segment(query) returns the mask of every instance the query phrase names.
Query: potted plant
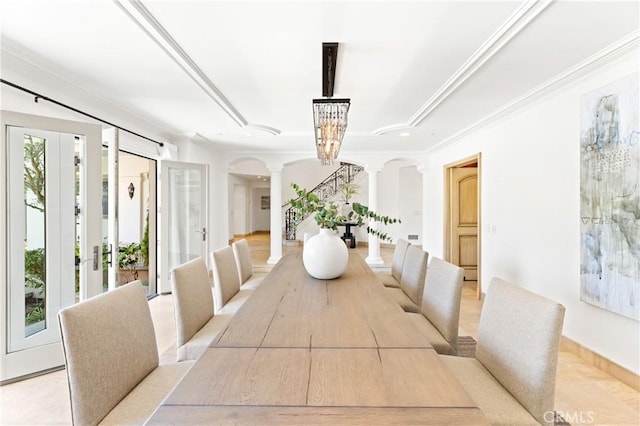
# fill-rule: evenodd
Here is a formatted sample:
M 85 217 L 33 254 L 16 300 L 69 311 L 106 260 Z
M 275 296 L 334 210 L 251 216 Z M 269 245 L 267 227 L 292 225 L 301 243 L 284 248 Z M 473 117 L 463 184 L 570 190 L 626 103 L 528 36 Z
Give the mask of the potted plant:
M 120 245 L 118 251 L 118 261 L 119 271 L 128 271 L 128 278 L 131 280 L 138 280 L 138 270 L 135 268 L 141 263 L 142 259 L 141 244 L 133 242 L 126 245 Z
M 303 218 L 312 215 L 320 228 L 320 233 L 310 238 L 305 244 L 303 251 L 303 262 L 308 273 L 317 279 L 331 279 L 336 278 L 342 274 L 346 268 L 348 261 L 348 251 L 345 244 L 336 234 L 338 225 L 345 223 L 354 223 L 360 226 L 370 219 L 387 225 L 401 222 L 397 219 L 377 214 L 361 203 L 353 203 L 353 210 L 346 215 L 339 214 L 337 205 L 332 201 L 323 201 L 314 193 L 308 191 L 294 183 L 290 183 L 298 197 L 287 202 L 296 209 L 298 218 L 295 222 L 296 227 Z M 368 226 L 366 232 L 376 236 L 383 241 L 391 241 L 391 237 L 386 233 Z
M 342 215 L 348 215 L 352 210 L 350 203 L 351 198 L 358 193 L 359 185 L 352 183 L 346 183 L 341 187 L 342 201 L 345 203 L 342 207 Z

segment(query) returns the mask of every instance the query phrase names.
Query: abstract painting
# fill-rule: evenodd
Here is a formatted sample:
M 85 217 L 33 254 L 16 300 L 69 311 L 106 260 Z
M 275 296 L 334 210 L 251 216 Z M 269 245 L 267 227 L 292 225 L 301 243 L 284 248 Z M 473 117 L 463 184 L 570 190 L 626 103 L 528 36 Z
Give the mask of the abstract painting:
M 636 73 L 583 96 L 581 100 L 580 177 L 580 229 L 581 237 L 580 296 L 583 301 L 636 320 L 640 319 L 640 171 L 639 81 L 640 74 Z

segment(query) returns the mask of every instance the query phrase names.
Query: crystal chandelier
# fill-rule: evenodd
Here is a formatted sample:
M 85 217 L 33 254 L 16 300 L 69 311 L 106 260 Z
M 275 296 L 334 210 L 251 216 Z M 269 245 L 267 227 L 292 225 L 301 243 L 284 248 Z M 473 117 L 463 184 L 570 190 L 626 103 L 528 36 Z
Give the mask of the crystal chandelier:
M 347 125 L 347 115 L 350 104 L 350 99 L 313 99 L 313 106 L 314 125 L 315 133 L 315 139 L 318 159 L 320 159 L 322 165 L 332 165 L 338 154 L 341 146 Z

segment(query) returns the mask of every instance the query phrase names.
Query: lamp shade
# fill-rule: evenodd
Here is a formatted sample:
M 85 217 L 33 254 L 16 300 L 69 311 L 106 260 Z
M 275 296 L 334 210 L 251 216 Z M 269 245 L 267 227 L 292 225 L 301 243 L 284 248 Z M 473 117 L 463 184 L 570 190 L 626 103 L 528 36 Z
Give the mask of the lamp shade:
M 315 140 L 318 158 L 321 160 L 321 165 L 332 165 L 338 154 L 342 143 L 348 122 L 347 117 L 350 104 L 350 99 L 313 99 L 314 130 Z

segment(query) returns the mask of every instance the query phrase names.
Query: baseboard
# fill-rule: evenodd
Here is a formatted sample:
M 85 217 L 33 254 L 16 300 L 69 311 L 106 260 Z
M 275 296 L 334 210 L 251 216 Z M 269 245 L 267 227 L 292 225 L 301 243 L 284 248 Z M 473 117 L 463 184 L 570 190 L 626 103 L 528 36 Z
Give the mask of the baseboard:
M 572 340 L 562 335 L 560 345 L 560 349 L 578 356 L 580 359 L 610 375 L 616 379 L 629 386 L 635 390 L 640 392 L 640 376 L 600 355 Z

